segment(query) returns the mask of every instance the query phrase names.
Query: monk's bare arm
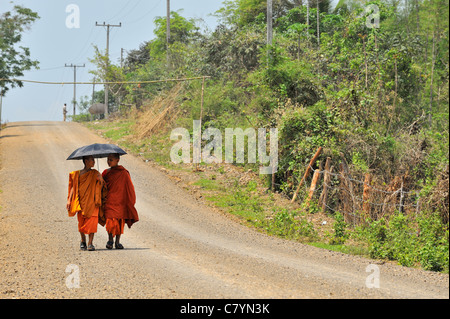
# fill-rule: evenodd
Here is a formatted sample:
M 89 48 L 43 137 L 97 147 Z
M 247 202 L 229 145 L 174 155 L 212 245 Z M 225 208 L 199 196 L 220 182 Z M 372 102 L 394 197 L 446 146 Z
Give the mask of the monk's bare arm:
M 97 180 L 101 182 L 102 186 L 104 184 L 104 180 L 102 174 L 99 173 L 97 177 Z
M 73 195 L 73 186 L 70 190 L 70 191 L 67 202 L 66 207 L 68 211 L 70 208 L 71 199 Z

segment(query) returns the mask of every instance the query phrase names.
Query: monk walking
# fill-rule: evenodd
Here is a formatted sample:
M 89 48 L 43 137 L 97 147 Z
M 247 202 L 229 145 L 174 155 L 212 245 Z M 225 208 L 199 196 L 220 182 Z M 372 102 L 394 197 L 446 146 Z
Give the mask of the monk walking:
M 124 249 L 123 245 L 120 242 L 120 238 L 124 231 L 124 227 L 125 223 L 130 229 L 133 224 L 139 220 L 138 214 L 134 206 L 136 201 L 135 191 L 129 172 L 123 166 L 119 165 L 120 158 L 120 154 L 110 154 L 107 159 L 107 163 L 110 168 L 105 170 L 102 175 L 107 187 L 108 191 L 104 208 L 106 222 L 105 227 L 109 237 L 106 247 L 108 249 L 112 249 L 114 244 L 116 249 Z M 114 235 L 115 237 L 115 244 L 114 241 Z
M 97 223 L 104 224 L 104 219 L 102 207 L 102 189 L 104 192 L 104 182 L 100 173 L 94 169 L 95 161 L 93 156 L 83 156 L 84 169 L 80 170 L 74 171 L 69 174 L 69 181 L 67 207 L 69 216 L 72 217 L 77 213 L 78 223 L 78 227 L 81 237 L 80 249 L 84 250 L 95 251 L 93 243 L 94 235 L 97 231 Z M 87 244 L 86 242 L 86 235 L 90 236 Z

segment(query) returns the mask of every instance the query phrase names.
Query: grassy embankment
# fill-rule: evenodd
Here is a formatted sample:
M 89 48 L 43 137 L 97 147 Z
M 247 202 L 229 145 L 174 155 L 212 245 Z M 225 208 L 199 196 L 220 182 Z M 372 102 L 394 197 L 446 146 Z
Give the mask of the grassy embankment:
M 368 256 L 367 246 L 349 238 L 346 243 L 338 243 L 335 239 L 336 234 L 334 217 L 321 213 L 313 204 L 308 207 L 298 203 L 291 203 L 289 199 L 280 194 L 269 192 L 267 178 L 262 177 L 255 173 L 257 168 L 248 164 L 240 166 L 229 164 L 197 164 L 173 164 L 170 159 L 170 150 L 174 142 L 170 140 L 170 131 L 161 131 L 148 137 L 140 138 L 139 125 L 138 120 L 132 116 L 108 121 L 87 122 L 85 125 L 102 136 L 127 149 L 128 152 L 161 169 L 188 191 L 210 206 L 232 215 L 245 224 L 267 234 L 305 243 L 318 247 L 340 252 Z
M 387 219 L 383 218 L 378 221 L 363 225 L 352 227 L 345 222 L 343 217 L 338 211 L 332 214 L 322 213 L 314 201 L 306 205 L 307 189 L 300 190 L 299 200 L 293 203 L 284 194 L 270 191 L 268 178 L 257 174 L 258 168 L 255 164 L 175 164 L 170 161 L 170 149 L 175 142 L 170 140 L 171 124 L 165 129 L 158 129 L 152 134 L 142 136 L 142 114 L 88 123 L 84 125 L 111 141 L 123 147 L 130 153 L 165 172 L 169 177 L 199 200 L 217 210 L 227 213 L 229 217 L 266 234 L 300 242 L 321 248 L 348 254 L 360 255 L 372 258 L 395 262 L 408 267 L 419 267 L 430 270 L 448 273 L 448 229 L 443 227 L 437 215 L 423 217 L 412 220 L 401 214 L 395 214 Z M 421 230 L 421 234 L 417 234 L 417 229 Z

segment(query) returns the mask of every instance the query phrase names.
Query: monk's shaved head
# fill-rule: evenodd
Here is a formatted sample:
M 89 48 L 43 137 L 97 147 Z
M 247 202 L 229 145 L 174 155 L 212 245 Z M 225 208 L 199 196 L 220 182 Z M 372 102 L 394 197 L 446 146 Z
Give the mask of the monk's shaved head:
M 95 161 L 94 157 L 92 156 L 83 156 L 82 161 L 84 162 L 82 163 L 86 165 L 86 161 L 90 160 L 94 160 Z
M 120 156 L 119 154 L 111 153 L 113 154 L 109 154 L 107 158 L 107 162 L 109 167 L 116 167 L 118 164 L 120 160 Z

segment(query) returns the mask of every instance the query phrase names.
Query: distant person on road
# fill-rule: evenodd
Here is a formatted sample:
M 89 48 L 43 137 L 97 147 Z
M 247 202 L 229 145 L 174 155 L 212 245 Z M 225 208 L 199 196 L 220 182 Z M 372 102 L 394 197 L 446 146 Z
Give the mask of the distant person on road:
M 66 104 L 64 104 L 63 109 L 63 119 L 65 123 L 66 120 L 67 108 Z
M 104 207 L 105 216 L 106 220 L 105 227 L 109 237 L 106 246 L 107 249 L 112 249 L 114 244 L 116 249 L 123 249 L 123 246 L 120 242 L 120 238 L 124 231 L 124 226 L 126 223 L 129 229 L 132 225 L 139 220 L 138 213 L 134 206 L 136 201 L 136 198 L 134 186 L 131 180 L 130 173 L 123 166 L 119 165 L 120 158 L 120 154 L 110 154 L 107 159 L 107 163 L 110 168 L 105 170 L 102 174 L 108 190 Z M 114 241 L 114 235 L 115 237 L 115 244 Z
M 97 223 L 104 225 L 104 216 L 102 208 L 102 190 L 105 198 L 105 185 L 102 176 L 97 170 L 93 169 L 95 161 L 93 156 L 83 157 L 84 168 L 81 170 L 74 171 L 69 174 L 69 181 L 67 205 L 66 206 L 69 216 L 72 217 L 77 213 L 78 223 L 78 227 L 81 237 L 80 249 L 84 250 L 95 251 L 93 243 L 94 235 L 97 231 Z M 86 242 L 86 235 L 90 236 L 87 244 Z

